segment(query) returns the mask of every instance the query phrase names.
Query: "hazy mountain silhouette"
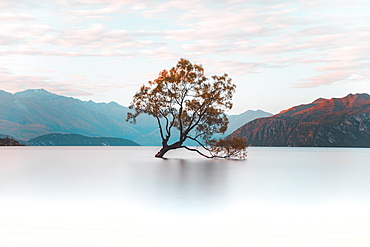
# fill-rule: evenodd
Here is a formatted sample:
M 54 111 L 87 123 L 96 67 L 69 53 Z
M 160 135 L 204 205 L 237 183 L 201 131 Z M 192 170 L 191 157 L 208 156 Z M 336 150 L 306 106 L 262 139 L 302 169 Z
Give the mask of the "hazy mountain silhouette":
M 261 110 L 249 110 L 237 115 L 227 115 L 229 120 L 229 125 L 227 130 L 224 134 L 223 136 L 226 136 L 230 134 L 237 129 L 246 123 L 259 118 L 272 116 L 272 114 Z
M 241 126 L 248 122 L 258 118 L 263 117 L 271 116 L 272 114 L 265 112 L 261 110 L 249 110 L 245 112 L 237 115 L 227 115 L 229 120 L 229 126 L 226 132 L 222 135 L 215 135 L 214 138 L 221 138 L 225 137 Z M 161 146 L 161 139 L 157 124 L 156 122 L 152 122 L 154 127 L 153 130 L 149 133 L 141 135 L 133 140 L 143 145 L 154 145 Z M 189 140 L 184 144 L 189 145 L 199 145 L 191 140 Z M 173 135 L 176 139 L 176 132 L 175 130 Z M 151 116 L 144 116 L 149 118 Z
M 127 122 L 126 123 L 127 113 L 131 111 L 128 107 L 125 107 L 115 102 L 105 103 L 96 103 L 90 100 L 91 101 L 83 102 L 86 106 L 93 110 L 105 115 L 110 118 L 118 122 L 126 124 L 138 131 L 140 135 L 144 135 L 152 132 L 153 131 L 158 129 L 158 127 L 156 119 L 148 115 L 140 115 L 137 119 L 137 124 L 133 125 Z
M 370 94 L 350 94 L 343 98 L 324 99 L 320 98 L 309 104 L 299 105 L 283 111 L 277 114 L 267 118 L 261 118 L 250 122 L 237 129 L 231 136 L 245 137 L 249 144 L 257 146 L 331 146 L 366 147 L 370 147 Z
M 81 135 L 73 134 L 59 134 L 50 134 L 37 137 L 32 139 L 27 142 L 27 145 L 38 146 L 138 146 L 138 144 L 130 140 L 120 138 L 104 137 L 89 137 Z
M 0 133 L 14 136 L 15 138 L 27 140 L 43 135 L 54 133 L 64 133 L 77 134 L 95 137 L 116 137 L 132 140 L 142 145 L 161 145 L 157 123 L 154 117 L 146 115 L 139 116 L 136 125 L 125 122 L 129 109 L 114 102 L 106 103 L 96 103 L 92 101 L 82 101 L 71 97 L 67 97 L 51 93 L 43 89 L 30 89 L 17 93 L 13 94 L 0 90 Z M 230 122 L 228 131 L 230 133 L 238 127 L 255 118 L 269 116 L 269 113 L 258 110 L 259 111 L 248 111 L 242 114 L 229 116 Z
M 73 98 L 56 95 L 39 88 L 38 90 L 27 90 L 23 92 L 12 94 L 0 90 L 0 133 L 5 134 L 9 134 L 22 139 L 28 139 L 45 134 L 57 132 L 62 133 L 72 133 L 93 136 L 124 137 L 130 139 L 140 133 L 125 123 L 121 123 L 87 107 L 82 101 Z

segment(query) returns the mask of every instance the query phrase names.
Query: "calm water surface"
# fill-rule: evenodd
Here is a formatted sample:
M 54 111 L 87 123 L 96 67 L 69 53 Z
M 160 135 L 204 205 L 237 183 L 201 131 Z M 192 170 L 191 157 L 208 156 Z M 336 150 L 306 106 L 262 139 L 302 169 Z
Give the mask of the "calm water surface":
M 243 161 L 209 160 L 185 150 L 178 150 L 168 153 L 166 160 L 153 158 L 158 147 L 1 147 L 0 155 L 0 246 L 295 246 L 370 246 L 370 149 L 322 148 L 249 148 L 248 159 Z

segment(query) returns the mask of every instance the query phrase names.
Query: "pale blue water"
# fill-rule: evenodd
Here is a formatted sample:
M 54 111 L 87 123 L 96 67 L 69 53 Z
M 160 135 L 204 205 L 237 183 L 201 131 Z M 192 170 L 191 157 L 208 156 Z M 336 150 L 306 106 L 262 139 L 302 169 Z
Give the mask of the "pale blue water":
M 330 148 L 268 148 L 256 147 L 250 148 L 248 157 L 245 161 L 209 160 L 185 150 L 178 150 L 168 153 L 166 160 L 153 158 L 158 147 L 1 147 L 0 152 L 1 161 L 0 166 L 0 246 L 18 246 L 22 244 L 36 246 L 243 246 L 370 246 L 370 149 Z

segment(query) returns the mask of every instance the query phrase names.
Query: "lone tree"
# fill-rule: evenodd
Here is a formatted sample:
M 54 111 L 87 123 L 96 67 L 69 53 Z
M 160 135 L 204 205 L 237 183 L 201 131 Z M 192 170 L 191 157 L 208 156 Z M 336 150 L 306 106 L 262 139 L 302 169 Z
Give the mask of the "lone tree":
M 141 114 L 147 114 L 156 118 L 159 128 L 160 134 L 162 141 L 162 147 L 154 157 L 162 158 L 170 150 L 181 148 L 197 152 L 203 156 L 209 158 L 246 158 L 246 142 L 241 138 L 233 138 L 225 140 L 216 140 L 212 139 L 213 134 L 223 133 L 227 130 L 228 124 L 228 119 L 223 112 L 232 108 L 231 100 L 236 86 L 231 81 L 227 74 L 220 76 L 212 75 L 211 80 L 204 76 L 204 68 L 200 65 L 192 64 L 187 60 L 181 59 L 176 66 L 169 70 L 165 70 L 161 71 L 157 79 L 148 82 L 149 85 L 143 85 L 140 89 L 134 96 L 129 108 L 135 111 L 132 113 L 128 113 L 126 121 L 136 124 L 136 118 Z M 191 140 L 208 152 L 208 155 L 198 149 L 191 148 L 183 144 L 187 140 Z

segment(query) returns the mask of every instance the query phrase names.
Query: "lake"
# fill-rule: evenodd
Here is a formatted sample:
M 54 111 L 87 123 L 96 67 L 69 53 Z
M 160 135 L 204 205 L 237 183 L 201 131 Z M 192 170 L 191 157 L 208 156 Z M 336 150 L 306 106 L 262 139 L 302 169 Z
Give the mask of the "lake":
M 107 246 L 298 246 L 370 246 L 370 149 L 352 148 L 300 148 L 250 147 L 245 161 L 220 160 L 210 160 L 185 150 L 170 151 L 165 160 L 153 158 L 159 147 L 0 147 L 0 246 L 29 247 L 66 246 L 70 247 Z

